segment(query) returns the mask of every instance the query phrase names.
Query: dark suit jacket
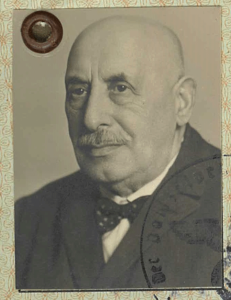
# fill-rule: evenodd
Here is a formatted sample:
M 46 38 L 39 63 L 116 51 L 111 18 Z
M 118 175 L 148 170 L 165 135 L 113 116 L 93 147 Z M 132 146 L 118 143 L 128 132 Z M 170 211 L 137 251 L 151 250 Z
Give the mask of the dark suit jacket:
M 219 150 L 206 142 L 201 137 L 194 129 L 187 125 L 185 136 L 179 155 L 162 183 L 145 204 L 124 238 L 107 264 L 104 265 L 101 238 L 95 224 L 94 210 L 95 200 L 97 196 L 97 187 L 87 176 L 79 172 L 51 183 L 32 195 L 17 201 L 15 209 L 16 267 L 16 285 L 18 289 L 116 289 L 201 287 L 221 286 L 221 255 L 222 251 L 221 234 L 221 162 Z

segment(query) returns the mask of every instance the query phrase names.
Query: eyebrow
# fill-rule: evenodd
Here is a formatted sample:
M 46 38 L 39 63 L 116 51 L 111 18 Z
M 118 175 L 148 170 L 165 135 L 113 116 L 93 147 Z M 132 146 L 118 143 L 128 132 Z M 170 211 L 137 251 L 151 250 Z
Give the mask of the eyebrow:
M 125 73 L 121 72 L 122 73 L 115 74 L 108 77 L 104 79 L 104 82 L 109 83 L 109 84 L 112 83 L 123 81 L 129 83 L 134 90 L 136 89 L 134 87 L 131 83 L 131 82 L 129 78 Z M 91 83 L 91 82 L 82 78 L 78 76 L 69 76 L 65 81 L 66 87 L 71 84 L 86 84 L 90 85 Z
M 65 83 L 66 87 L 71 84 L 88 84 L 89 86 L 90 82 L 88 80 L 84 80 L 84 79 L 78 76 L 70 76 L 72 77 L 68 77 L 65 81 Z
M 104 81 L 108 83 L 115 82 L 124 81 L 131 84 L 130 81 L 130 80 L 126 74 L 122 72 L 122 73 L 117 74 L 113 75 L 110 76 L 104 79 Z

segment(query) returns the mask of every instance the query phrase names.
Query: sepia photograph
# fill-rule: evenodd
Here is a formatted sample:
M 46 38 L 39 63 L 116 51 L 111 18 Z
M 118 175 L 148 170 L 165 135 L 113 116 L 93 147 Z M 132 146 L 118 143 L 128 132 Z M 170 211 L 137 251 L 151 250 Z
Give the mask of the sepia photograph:
M 20 290 L 112 290 L 217 289 L 223 286 L 222 251 L 221 118 L 221 24 L 219 7 L 176 7 L 166 8 L 151 8 L 70 9 L 39 11 L 21 10 L 14 11 L 13 28 L 13 94 L 15 210 L 15 248 L 16 288 Z

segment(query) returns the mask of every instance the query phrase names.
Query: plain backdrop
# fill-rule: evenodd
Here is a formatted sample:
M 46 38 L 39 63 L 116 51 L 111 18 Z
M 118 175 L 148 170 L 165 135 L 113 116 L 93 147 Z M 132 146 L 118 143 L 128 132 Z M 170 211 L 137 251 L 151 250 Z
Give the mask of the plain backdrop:
M 201 134 L 205 139 L 220 148 L 221 109 L 220 58 L 221 36 L 220 7 L 184 7 L 164 8 L 132 8 L 66 9 L 52 10 L 51 12 L 58 17 L 63 26 L 64 36 L 60 46 L 47 55 L 36 54 L 29 50 L 24 44 L 21 37 L 20 28 L 25 17 L 33 11 L 23 10 L 14 11 L 13 35 L 13 108 L 14 130 L 14 159 L 15 199 L 33 192 L 49 182 L 76 171 L 78 168 L 68 133 L 67 123 L 64 110 L 65 92 L 64 79 L 68 54 L 71 46 L 75 38 L 86 26 L 99 19 L 113 15 L 141 15 L 159 21 L 168 26 L 177 33 L 182 43 L 184 50 L 187 74 L 193 77 L 197 83 L 197 100 L 191 123 Z

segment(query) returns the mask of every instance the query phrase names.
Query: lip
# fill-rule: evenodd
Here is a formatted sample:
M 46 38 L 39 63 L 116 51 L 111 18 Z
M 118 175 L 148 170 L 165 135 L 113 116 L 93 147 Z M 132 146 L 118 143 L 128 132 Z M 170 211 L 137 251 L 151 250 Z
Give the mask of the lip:
M 97 157 L 101 157 L 106 156 L 110 154 L 114 151 L 121 147 L 123 145 L 119 144 L 114 144 L 110 145 L 92 146 L 82 147 L 82 152 L 83 152 L 91 156 Z

